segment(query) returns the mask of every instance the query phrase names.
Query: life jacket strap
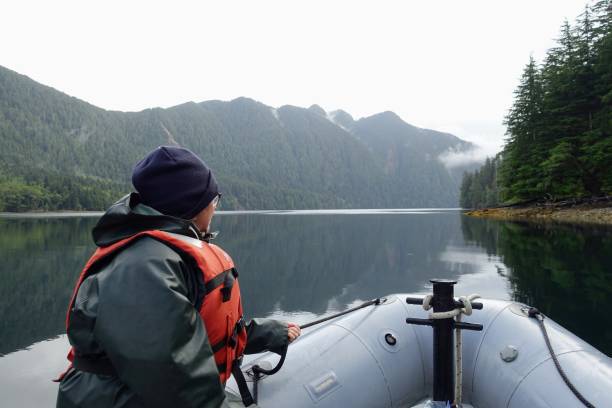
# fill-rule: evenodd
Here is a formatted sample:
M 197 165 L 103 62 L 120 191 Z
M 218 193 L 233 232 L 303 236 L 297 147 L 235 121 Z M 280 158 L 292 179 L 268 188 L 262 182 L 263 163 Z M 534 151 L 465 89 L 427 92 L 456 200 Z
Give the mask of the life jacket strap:
M 232 366 L 232 374 L 237 384 L 242 401 L 245 407 L 247 407 L 253 404 L 254 400 L 249 389 L 244 375 L 241 369 L 242 358 L 240 358 L 235 360 Z
M 205 283 L 205 288 L 206 294 L 211 292 L 223 284 L 223 288 L 221 288 L 223 302 L 228 302 L 231 298 L 231 291 L 234 284 L 235 279 L 238 278 L 238 273 L 235 267 L 224 271 L 220 273 Z
M 228 345 L 233 348 L 237 347 L 238 339 L 238 335 L 244 330 L 245 326 L 245 322 L 242 316 L 241 316 L 239 320 L 237 321 L 231 336 L 228 341 Z
M 232 348 L 236 348 L 238 340 L 238 336 L 242 330 L 244 330 L 246 325 L 242 316 L 235 325 L 232 334 L 229 338 L 224 338 L 216 343 L 211 345 L 212 350 L 214 354 L 223 349 L 227 345 Z

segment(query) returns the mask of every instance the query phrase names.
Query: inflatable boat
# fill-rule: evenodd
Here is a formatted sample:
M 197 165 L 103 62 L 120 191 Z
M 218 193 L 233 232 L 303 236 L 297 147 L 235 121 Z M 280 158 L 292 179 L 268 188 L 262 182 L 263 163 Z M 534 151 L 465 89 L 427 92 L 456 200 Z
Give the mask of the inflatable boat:
M 279 354 L 267 353 L 246 357 L 242 367 L 247 386 L 259 407 L 365 407 L 462 407 L 496 408 L 612 406 L 612 363 L 611 359 L 550 319 L 526 305 L 509 301 L 482 299 L 453 298 L 453 281 L 433 280 L 434 296 L 397 294 L 378 299 L 304 331 L 301 337 L 290 345 L 279 368 Z M 239 394 L 239 385 L 233 377 L 226 386 L 232 393 Z M 426 311 L 433 304 L 433 311 Z

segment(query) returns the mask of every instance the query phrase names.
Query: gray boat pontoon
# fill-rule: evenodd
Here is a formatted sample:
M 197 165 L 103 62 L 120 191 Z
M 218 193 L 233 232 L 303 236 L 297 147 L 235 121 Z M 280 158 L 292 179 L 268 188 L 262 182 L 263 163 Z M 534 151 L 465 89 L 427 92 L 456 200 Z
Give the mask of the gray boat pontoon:
M 434 295 L 425 301 L 432 304 L 434 313 L 426 312 L 421 305 L 423 298 L 405 294 L 392 295 L 312 328 L 289 347 L 282 368 L 273 375 L 263 374 L 279 362 L 278 354 L 268 353 L 252 356 L 243 363 L 242 368 L 250 390 L 260 407 L 375 407 L 454 406 L 531 408 L 550 407 L 612 406 L 612 363 L 611 359 L 573 334 L 528 306 L 514 302 L 483 299 L 469 303 L 479 309 L 463 319 L 451 316 L 458 305 L 466 305 L 453 298 L 453 281 L 434 281 Z M 457 354 L 455 332 L 456 327 L 463 328 L 459 342 L 462 349 Z M 238 393 L 238 386 L 233 377 L 227 385 L 229 390 Z M 558 369 L 551 348 L 567 380 L 567 384 Z

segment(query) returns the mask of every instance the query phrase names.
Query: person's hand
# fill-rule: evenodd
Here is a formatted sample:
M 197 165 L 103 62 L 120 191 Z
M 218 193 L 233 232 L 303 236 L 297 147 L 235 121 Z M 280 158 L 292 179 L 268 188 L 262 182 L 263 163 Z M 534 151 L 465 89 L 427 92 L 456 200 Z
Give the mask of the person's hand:
M 300 328 L 297 324 L 293 323 L 287 323 L 288 327 L 288 340 L 290 344 L 292 342 L 299 337 L 301 333 L 301 329 Z

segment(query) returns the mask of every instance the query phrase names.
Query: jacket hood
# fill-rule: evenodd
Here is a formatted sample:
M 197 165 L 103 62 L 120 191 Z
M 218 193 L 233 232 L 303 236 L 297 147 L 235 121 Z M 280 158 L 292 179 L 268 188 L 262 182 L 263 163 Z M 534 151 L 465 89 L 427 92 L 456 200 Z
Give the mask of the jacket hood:
M 125 196 L 111 206 L 100 219 L 92 231 L 93 240 L 98 247 L 105 247 L 143 231 L 152 230 L 159 230 L 167 232 L 177 233 L 201 239 L 201 233 L 198 229 L 191 221 L 171 216 L 165 215 L 152 208 L 142 204 L 138 193 L 132 193 Z

